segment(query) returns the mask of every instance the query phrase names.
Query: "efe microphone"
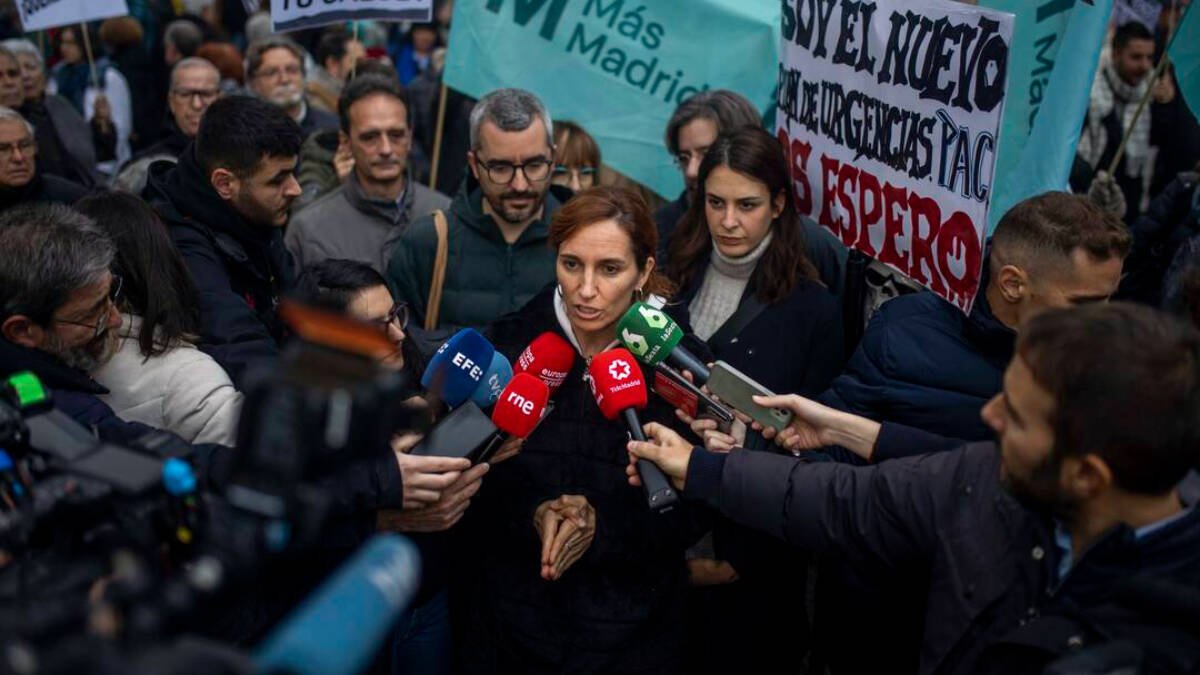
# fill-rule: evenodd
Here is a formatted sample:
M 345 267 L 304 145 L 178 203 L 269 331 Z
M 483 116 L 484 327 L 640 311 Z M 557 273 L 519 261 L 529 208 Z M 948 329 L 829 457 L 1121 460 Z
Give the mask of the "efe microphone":
M 648 401 L 648 390 L 640 368 L 630 352 L 622 347 L 599 353 L 592 359 L 589 369 L 594 394 L 602 414 L 609 420 L 624 419 L 634 440 L 646 441 L 636 409 L 645 408 Z M 678 500 L 678 496 L 656 464 L 644 459 L 637 459 L 637 468 L 647 495 L 648 505 L 652 511 L 661 513 L 670 510 Z
M 467 328 L 461 330 L 444 343 L 432 357 L 421 378 L 422 387 L 441 398 L 449 407 L 456 408 L 468 400 L 476 390 L 491 366 L 495 350 L 491 343 L 474 329 Z

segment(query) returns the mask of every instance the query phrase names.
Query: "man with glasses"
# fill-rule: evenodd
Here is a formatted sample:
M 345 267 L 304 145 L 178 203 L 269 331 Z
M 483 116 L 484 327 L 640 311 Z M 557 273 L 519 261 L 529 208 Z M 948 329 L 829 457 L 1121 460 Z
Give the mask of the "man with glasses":
M 246 50 L 246 80 L 249 91 L 259 98 L 282 109 L 299 124 L 304 138 L 319 130 L 338 128 L 338 119 L 333 114 L 308 106 L 305 95 L 305 85 L 304 52 L 296 43 L 285 37 L 273 35 L 254 42 Z
M 339 101 L 340 142 L 348 147 L 353 158 L 353 167 L 341 186 L 295 214 L 289 226 L 285 241 L 298 269 L 332 258 L 353 260 L 369 265 L 381 274 L 385 268 L 392 245 L 415 218 L 450 207 L 449 198 L 412 180 L 408 163 L 411 141 L 407 98 L 395 80 L 378 75 L 364 75 L 348 84 Z
M 554 278 L 554 256 L 547 243 L 550 219 L 571 192 L 551 185 L 554 151 L 551 120 L 543 104 L 531 93 L 517 89 L 500 89 L 485 96 L 475 105 L 470 117 L 470 150 L 467 156 L 470 172 L 445 214 L 448 226 L 448 261 L 438 314 L 440 327 L 480 326 L 520 307 Z M 420 322 L 425 318 L 439 239 L 433 215 L 415 221 L 403 234 L 392 252 L 386 275 L 400 298 L 407 302 Z
M 135 194 L 140 194 L 145 185 L 149 164 L 162 159 L 176 161 L 197 134 L 203 114 L 221 93 L 219 87 L 220 73 L 210 61 L 196 57 L 189 57 L 181 60 L 172 68 L 167 103 L 171 116 L 160 140 L 137 153 L 120 171 L 115 181 L 118 186 Z
M 72 204 L 86 193 L 85 189 L 63 178 L 38 172 L 37 163 L 37 146 L 33 127 L 17 111 L 0 106 L 0 210 L 23 203 L 46 202 Z

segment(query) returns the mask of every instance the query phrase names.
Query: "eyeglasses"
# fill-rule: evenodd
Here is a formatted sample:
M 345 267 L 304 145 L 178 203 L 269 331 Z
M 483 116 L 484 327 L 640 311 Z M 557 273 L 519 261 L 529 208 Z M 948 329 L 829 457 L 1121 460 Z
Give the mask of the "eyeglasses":
M 383 331 L 386 332 L 390 327 L 394 326 L 402 331 L 406 329 L 409 319 L 409 310 L 406 303 L 400 302 L 393 305 L 389 311 L 384 317 L 371 321 Z
M 36 141 L 31 137 L 27 137 L 14 143 L 8 143 L 0 144 L 0 159 L 9 160 L 13 158 L 15 152 L 19 150 L 22 155 L 28 155 L 34 152 L 36 148 Z
M 120 296 L 122 285 L 122 277 L 114 273 L 112 279 L 104 308 L 94 323 L 81 322 L 58 319 L 52 319 L 53 322 L 84 327 L 93 328 L 93 339 L 98 338 L 104 330 L 109 314 L 109 309 L 116 304 L 116 302 Z
M 170 93 L 177 99 L 184 102 L 191 102 L 194 98 L 199 98 L 201 102 L 206 104 L 211 102 L 217 98 L 220 93 L 219 89 L 192 90 L 186 89 L 172 89 Z
M 492 182 L 499 185 L 506 185 L 514 181 L 517 169 L 521 171 L 527 181 L 533 183 L 545 181 L 550 175 L 552 162 L 545 157 L 531 159 L 519 165 L 504 161 L 495 161 L 491 162 L 481 161 L 481 164 Z
M 283 67 L 276 67 L 260 70 L 253 76 L 257 78 L 276 79 L 282 74 L 285 74 L 290 77 L 296 77 L 302 74 L 302 69 L 300 65 L 290 65 Z

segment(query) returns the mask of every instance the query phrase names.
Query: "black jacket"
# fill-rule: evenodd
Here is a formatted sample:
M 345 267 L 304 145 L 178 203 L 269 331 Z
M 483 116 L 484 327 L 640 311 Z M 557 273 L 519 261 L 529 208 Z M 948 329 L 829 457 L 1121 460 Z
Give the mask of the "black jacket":
M 57 176 L 37 172 L 31 180 L 24 186 L 14 189 L 0 189 L 0 211 L 19 204 L 43 202 L 71 205 L 87 194 L 88 190 L 77 184 Z
M 1177 175 L 1150 204 L 1148 209 L 1130 227 L 1134 243 L 1125 263 L 1117 297 L 1157 306 L 1162 301 L 1164 276 L 1178 250 L 1190 238 L 1200 233 L 1200 173 L 1185 172 Z
M 1132 641 L 1144 656 L 1143 672 L 1194 672 L 1200 664 L 1200 629 L 1194 603 L 1200 589 L 1200 512 L 1194 509 L 1156 532 L 1137 539 L 1129 527 L 1116 527 L 1091 546 L 1060 582 L 1056 575 L 1060 559 L 1052 521 L 1023 507 L 1005 491 L 999 480 L 999 450 L 994 443 L 977 443 L 953 452 L 941 452 L 861 468 L 829 462 L 810 463 L 793 458 L 748 451 L 720 455 L 694 450 L 687 475 L 687 494 L 707 501 L 735 520 L 764 530 L 800 548 L 819 552 L 834 551 L 883 578 L 912 565 L 929 571 L 930 579 L 920 673 L 1035 672 L 1068 653 L 1123 638 Z
M 202 324 L 199 346 L 223 366 L 237 385 L 252 362 L 278 358 L 279 344 L 285 333 L 277 314 L 278 298 L 293 280 L 292 260 L 283 245 L 281 229 L 249 224 L 227 203 L 218 196 L 195 160 L 194 150 L 188 150 L 176 165 L 165 161 L 152 164 L 145 196 L 168 227 L 172 239 L 192 275 L 198 290 Z
M 993 316 L 985 292 L 981 291 L 969 316 L 927 290 L 889 300 L 872 317 L 861 342 L 842 373 L 819 399 L 827 405 L 874 419 L 899 423 L 947 436 L 969 440 L 992 439 L 992 433 L 978 416 L 983 405 L 1001 389 L 1002 375 L 1013 354 L 1016 333 Z
M 469 511 L 461 533 L 470 548 L 458 558 L 467 560 L 479 586 L 464 602 L 470 625 L 456 651 L 468 659 L 470 672 L 551 672 L 555 673 L 672 672 L 678 667 L 683 593 L 686 586 L 684 551 L 705 531 L 706 509 L 681 504 L 663 516 L 649 512 L 643 490 L 629 486 L 625 475 L 627 431 L 621 422 L 605 421 L 583 376 L 587 364 L 580 357 L 554 396 L 556 406 L 515 457 L 492 467 Z M 540 541 L 532 518 L 537 505 L 565 494 L 585 495 L 596 511 L 596 538 L 582 558 L 557 581 L 540 579 Z M 518 312 L 501 319 L 491 327 L 490 336 L 498 351 L 513 360 L 534 338 L 546 330 L 562 334 L 553 309 L 553 287 L 547 287 Z M 674 418 L 669 406 L 653 397 L 641 420 L 667 422 Z
M 172 118 L 164 124 L 163 134 L 153 143 L 134 153 L 130 161 L 131 162 L 146 158 L 166 155 L 177 159 L 182 155 L 193 139 L 185 135 L 179 128 Z

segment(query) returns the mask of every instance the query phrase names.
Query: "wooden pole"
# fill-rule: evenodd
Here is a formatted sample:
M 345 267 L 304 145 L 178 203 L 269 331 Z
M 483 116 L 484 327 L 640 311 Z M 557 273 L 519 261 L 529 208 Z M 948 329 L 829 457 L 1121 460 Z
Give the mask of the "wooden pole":
M 86 24 L 80 22 L 80 29 L 82 34 L 82 38 L 85 48 L 86 56 L 88 60 L 93 88 L 99 93 L 101 90 L 98 80 L 94 57 Z
M 447 101 L 448 90 L 443 80 L 440 90 L 438 109 L 435 130 L 435 134 L 431 166 L 430 188 L 436 190 L 444 130 L 445 122 L 445 112 Z
M 354 21 L 353 39 L 356 43 L 360 41 L 360 21 Z M 350 79 L 353 80 L 356 76 L 357 63 L 358 59 L 356 57 L 352 63 L 352 67 L 350 75 Z

